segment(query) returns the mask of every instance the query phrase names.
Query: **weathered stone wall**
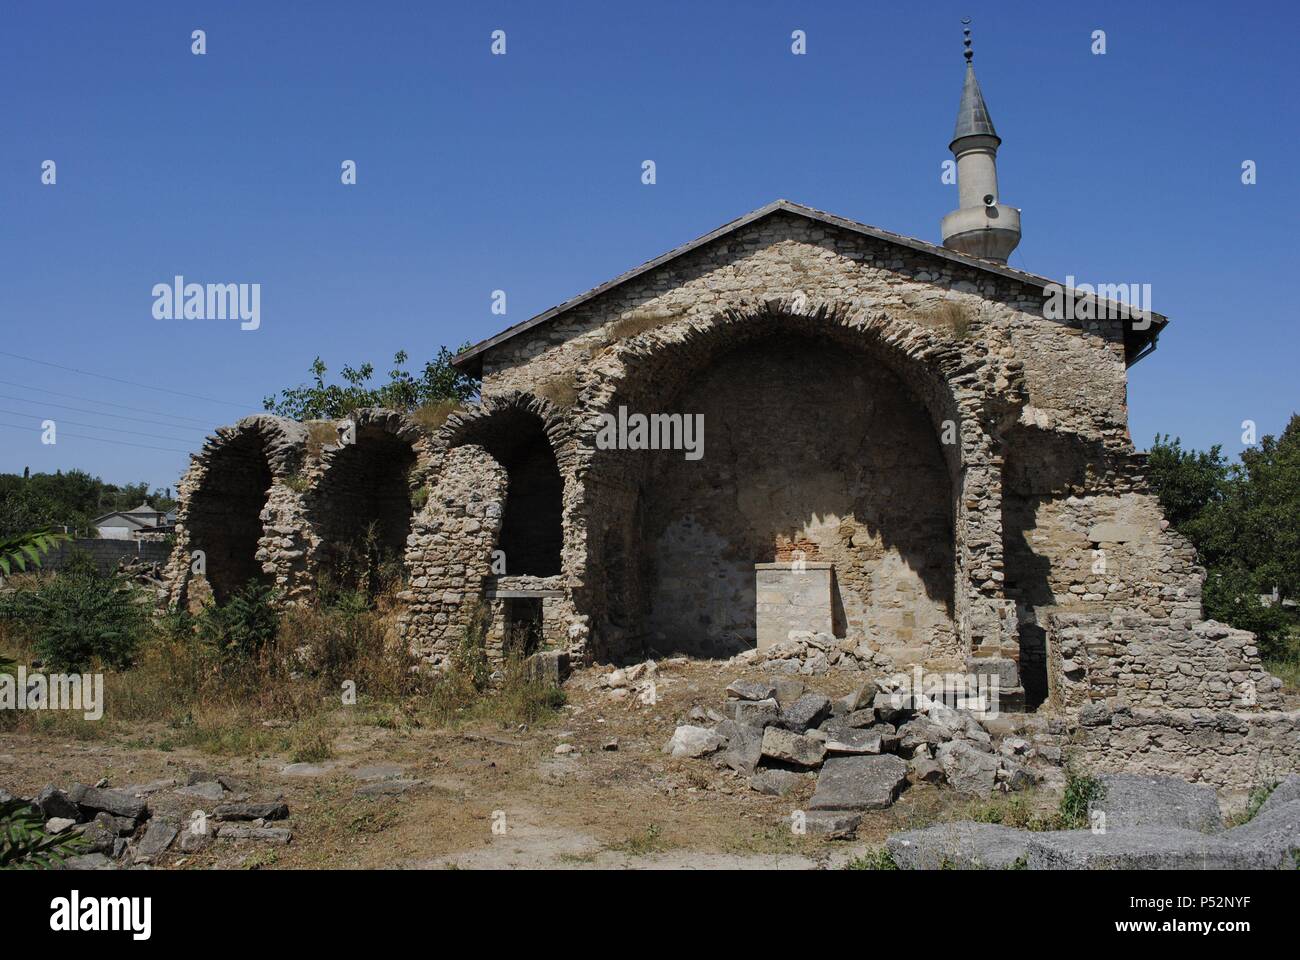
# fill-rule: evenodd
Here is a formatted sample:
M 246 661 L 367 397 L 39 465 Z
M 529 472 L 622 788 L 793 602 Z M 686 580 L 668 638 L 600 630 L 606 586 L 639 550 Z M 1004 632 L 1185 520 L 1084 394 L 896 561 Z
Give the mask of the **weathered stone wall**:
M 399 634 L 427 664 L 441 668 L 466 635 L 466 631 L 485 608 L 485 584 L 492 575 L 492 553 L 498 543 L 507 485 L 506 471 L 484 448 L 474 445 L 466 445 L 447 451 L 425 506 L 413 520 L 406 553 L 409 584 L 400 597 L 408 606 L 399 624 Z
M 1252 710 L 1279 706 L 1280 681 L 1263 671 L 1253 634 L 1213 621 L 1156 617 L 1114 609 L 1083 612 L 1053 612 L 1046 616 L 1048 683 L 1053 704 L 1073 710 L 1108 697 L 1119 697 L 1131 705 L 1144 707 Z
M 1098 702 L 1081 712 L 1079 729 L 1069 751 L 1082 769 L 1100 772 L 1127 772 L 1170 775 L 1194 782 L 1205 782 L 1225 790 L 1246 791 L 1300 771 L 1300 711 L 1243 713 L 1206 709 L 1187 710 L 1153 709 Z

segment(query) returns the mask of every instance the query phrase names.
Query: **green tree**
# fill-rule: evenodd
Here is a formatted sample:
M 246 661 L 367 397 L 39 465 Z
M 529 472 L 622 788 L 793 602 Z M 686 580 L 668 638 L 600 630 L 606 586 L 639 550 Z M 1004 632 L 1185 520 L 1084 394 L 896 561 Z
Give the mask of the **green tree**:
M 1157 492 L 1166 517 L 1174 527 L 1180 529 L 1209 505 L 1222 499 L 1228 475 L 1228 463 L 1221 453 L 1221 445 L 1215 445 L 1207 452 L 1182 450 L 1180 438 L 1169 439 L 1168 435 L 1157 435 L 1148 453 L 1147 474 Z
M 346 365 L 340 370 L 341 383 L 326 383 L 327 367 L 319 356 L 310 367 L 311 381 L 281 391 L 279 397 L 269 396 L 264 399 L 264 410 L 297 420 L 341 418 L 361 407 L 378 406 L 409 412 L 424 406 L 448 400 L 465 401 L 474 396 L 478 387 L 477 380 L 451 365 L 452 354 L 444 345 L 433 360 L 427 361 L 418 376 L 405 368 L 408 356 L 404 350 L 396 354 L 386 382 L 376 386 L 370 385 L 376 371 L 371 363 L 365 363 L 356 368 Z
M 1257 445 L 1242 452 L 1240 463 L 1227 464 L 1216 445 L 1209 452 L 1183 451 L 1178 439 L 1158 436 L 1149 454 L 1149 477 L 1165 512 L 1175 528 L 1192 542 L 1208 572 L 1203 601 L 1208 616 L 1256 633 L 1266 658 L 1288 659 L 1296 656 L 1289 636 L 1291 618 L 1279 607 L 1262 604 L 1258 598 L 1277 590 L 1282 600 L 1300 597 L 1300 415 L 1293 415 L 1280 437 L 1266 436 Z

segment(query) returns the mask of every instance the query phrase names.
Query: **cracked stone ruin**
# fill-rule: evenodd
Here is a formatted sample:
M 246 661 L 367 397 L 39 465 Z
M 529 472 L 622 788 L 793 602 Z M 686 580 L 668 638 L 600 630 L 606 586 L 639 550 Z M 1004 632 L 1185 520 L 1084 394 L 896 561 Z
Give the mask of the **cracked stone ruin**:
M 442 669 L 471 626 L 484 625 L 489 657 L 538 653 L 554 677 L 566 663 L 632 664 L 653 656 L 729 659 L 785 677 L 856 671 L 878 693 L 898 693 L 900 678 L 963 675 L 977 692 L 996 692 L 996 716 L 1023 718 L 1027 732 L 1066 741 L 1080 769 L 1176 776 L 1235 791 L 1300 769 L 1300 713 L 1285 710 L 1278 680 L 1264 671 L 1252 634 L 1202 618 L 1203 571 L 1191 546 L 1165 521 L 1127 429 L 1129 369 L 1153 350 L 1169 319 L 1091 296 L 1056 311 L 1061 285 L 1006 265 L 1020 237 L 1020 211 L 995 201 L 997 136 L 969 70 L 953 149 L 962 206 L 944 219 L 942 247 L 780 199 L 458 354 L 453 363 L 482 382 L 479 401 L 431 429 L 394 410 L 360 409 L 344 421 L 299 423 L 263 414 L 216 431 L 183 477 L 168 588 L 172 604 L 222 600 L 251 579 L 274 586 L 283 603 L 311 602 L 323 582 L 368 587 L 379 562 L 403 575 L 401 638 L 429 669 Z M 739 696 L 727 729 L 681 735 L 803 769 L 816 757 L 829 792 L 861 788 L 868 808 L 891 799 L 915 754 L 884 704 L 813 723 L 763 721 L 795 707 L 780 698 Z M 940 721 L 923 710 L 906 724 L 951 723 L 942 743 L 922 737 L 947 783 L 1021 784 L 1034 775 L 1012 752 L 987 759 L 984 714 Z M 699 447 L 683 446 L 685 425 L 703 424 Z M 775 791 L 786 778 L 772 772 L 761 782 Z

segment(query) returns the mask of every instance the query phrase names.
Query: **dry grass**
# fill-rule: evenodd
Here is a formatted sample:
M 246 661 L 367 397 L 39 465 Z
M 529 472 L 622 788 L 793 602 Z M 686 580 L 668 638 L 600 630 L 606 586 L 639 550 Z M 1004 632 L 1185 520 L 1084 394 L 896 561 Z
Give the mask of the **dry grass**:
M 456 400 L 449 399 L 423 405 L 410 412 L 410 419 L 430 433 L 437 431 L 453 413 L 459 412 L 465 408 L 463 404 Z
M 666 314 L 660 311 L 639 310 L 633 312 L 610 325 L 608 335 L 609 340 L 630 338 L 681 318 L 679 314 Z
M 940 329 L 959 339 L 967 339 L 971 333 L 972 318 L 970 308 L 961 302 L 950 300 L 944 300 L 918 311 L 912 318 L 928 327 Z
M 559 407 L 566 409 L 571 408 L 576 402 L 578 395 L 575 376 L 571 374 L 563 374 L 542 382 L 536 389 L 537 394 Z
M 337 426 L 334 421 L 310 421 L 306 424 L 308 432 L 306 443 L 306 450 L 312 458 L 319 459 L 322 455 L 326 446 L 336 445 L 339 439 Z

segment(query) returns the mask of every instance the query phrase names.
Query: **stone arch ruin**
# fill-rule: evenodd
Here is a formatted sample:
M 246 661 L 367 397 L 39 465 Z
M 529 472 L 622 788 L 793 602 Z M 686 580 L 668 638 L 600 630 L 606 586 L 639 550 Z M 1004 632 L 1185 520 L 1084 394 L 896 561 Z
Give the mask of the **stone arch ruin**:
M 259 416 L 222 430 L 203 448 L 181 486 L 172 598 L 187 599 L 192 545 L 205 540 L 223 566 L 208 575 L 219 598 L 246 574 L 273 582 L 285 602 L 313 602 L 317 581 L 361 527 L 376 523 L 390 551 L 405 541 L 399 634 L 428 667 L 441 668 L 482 622 L 491 659 L 538 650 L 608 663 L 670 653 L 780 657 L 784 670 L 960 671 L 998 682 L 1003 710 L 1042 708 L 1075 723 L 1081 757 L 1094 767 L 1177 771 L 1193 756 L 1221 783 L 1233 778 L 1235 751 L 1273 763 L 1300 721 L 1279 712 L 1279 681 L 1264 672 L 1251 634 L 1201 619 L 1202 571 L 1189 544 L 1167 526 L 1127 432 L 1127 371 L 1153 348 L 1166 318 L 1058 317 L 1043 310 L 1051 282 L 998 263 L 779 201 L 458 354 L 455 364 L 482 379 L 481 399 L 432 432 L 391 411 L 357 411 L 355 444 L 332 442 L 343 422 L 305 425 Z M 703 456 L 599 440 L 620 414 L 704 415 Z M 776 625 L 775 644 L 763 650 L 765 626 Z
M 338 587 L 376 592 L 385 577 L 396 575 L 405 564 L 406 545 L 415 508 L 411 497 L 420 480 L 418 447 L 427 442 L 422 431 L 405 416 L 391 411 L 362 409 L 338 425 L 339 442 L 324 446 L 314 480 L 305 499 L 305 508 L 318 543 L 313 564 L 317 578 Z
M 185 603 L 193 589 L 199 594 L 210 594 L 221 603 L 252 580 L 266 585 L 274 582 L 273 571 L 266 568 L 266 524 L 268 504 L 274 483 L 296 470 L 305 430 L 301 425 L 273 417 L 254 416 L 218 431 L 192 459 L 192 466 L 180 483 L 176 541 L 171 566 L 173 600 Z

